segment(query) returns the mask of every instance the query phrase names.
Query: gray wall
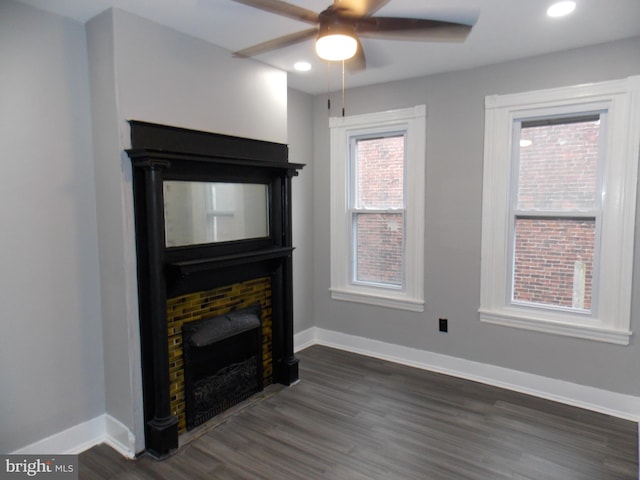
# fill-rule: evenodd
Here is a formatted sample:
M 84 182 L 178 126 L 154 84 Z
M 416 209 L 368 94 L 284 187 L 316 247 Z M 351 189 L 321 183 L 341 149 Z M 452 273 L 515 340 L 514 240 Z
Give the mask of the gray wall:
M 2 331 L 0 339 L 0 452 L 10 452 L 101 414 L 105 409 L 95 209 L 94 173 L 91 156 L 90 105 L 84 25 L 12 1 L 4 0 L 0 2 L 0 144 L 2 148 L 2 173 L 0 177 L 0 246 L 1 252 L 0 296 Z
M 289 161 L 293 163 L 301 163 L 306 165 L 292 181 L 292 202 L 293 244 L 295 248 L 293 255 L 294 285 L 294 334 L 313 327 L 314 271 L 313 257 L 314 249 L 313 212 L 314 204 L 313 181 L 313 97 L 294 89 L 288 89 L 288 123 Z
M 314 145 L 315 209 L 314 213 L 315 321 L 317 327 L 438 353 L 627 394 L 640 395 L 640 377 L 637 366 L 640 359 L 640 346 L 634 336 L 629 346 L 620 346 L 526 331 L 481 323 L 478 318 L 480 282 L 481 215 L 483 150 L 484 96 L 490 94 L 502 94 L 613 79 L 640 74 L 640 38 L 457 72 L 368 87 L 346 90 L 347 115 L 389 110 L 421 104 L 427 105 L 425 284 L 426 309 L 424 313 L 412 313 L 331 300 L 329 293 L 329 134 L 325 94 L 314 98 Z M 634 288 L 632 330 L 640 328 L 640 289 Z M 438 333 L 438 317 L 449 318 L 449 334 Z M 635 254 L 635 279 L 640 279 L 640 255 Z

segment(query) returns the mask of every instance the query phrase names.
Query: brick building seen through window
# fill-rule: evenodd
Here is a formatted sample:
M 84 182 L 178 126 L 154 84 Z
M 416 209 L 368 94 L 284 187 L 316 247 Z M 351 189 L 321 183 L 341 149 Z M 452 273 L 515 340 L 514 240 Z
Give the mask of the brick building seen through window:
M 403 134 L 378 138 L 363 138 L 356 140 L 354 164 L 353 221 L 354 237 L 354 281 L 399 287 L 403 285 L 404 238 L 405 232 L 404 204 L 405 138 Z
M 598 164 L 598 136 L 600 124 L 597 116 L 586 121 L 573 121 L 543 125 L 522 125 L 520 139 L 518 180 L 516 202 L 512 297 L 514 301 L 586 310 L 592 307 L 593 272 L 596 237 L 596 211 L 599 205 Z

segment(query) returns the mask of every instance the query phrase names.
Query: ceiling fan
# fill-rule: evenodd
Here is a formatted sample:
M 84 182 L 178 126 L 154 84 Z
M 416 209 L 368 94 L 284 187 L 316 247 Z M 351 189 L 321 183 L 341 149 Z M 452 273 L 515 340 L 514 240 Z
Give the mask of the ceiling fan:
M 352 72 L 364 70 L 366 65 L 365 55 L 359 37 L 365 37 L 387 39 L 419 41 L 463 42 L 471 30 L 473 25 L 419 18 L 385 17 L 373 16 L 374 13 L 387 4 L 391 0 L 337 0 L 325 10 L 319 13 L 279 0 L 232 0 L 242 4 L 313 25 L 311 28 L 280 37 L 234 52 L 234 56 L 244 58 L 254 56 L 316 38 L 316 51 L 320 58 L 331 61 L 347 60 L 346 67 Z M 334 41 L 346 41 L 349 45 L 326 51 L 322 49 L 322 43 Z

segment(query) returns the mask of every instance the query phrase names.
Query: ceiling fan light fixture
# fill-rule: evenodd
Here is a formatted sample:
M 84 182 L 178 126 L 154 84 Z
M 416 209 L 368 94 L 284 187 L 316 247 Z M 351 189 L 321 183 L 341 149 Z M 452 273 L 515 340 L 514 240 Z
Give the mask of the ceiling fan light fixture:
M 353 57 L 357 53 L 358 44 L 353 29 L 346 25 L 336 24 L 321 27 L 315 46 L 317 55 L 322 59 L 329 61 L 339 61 L 346 60 Z

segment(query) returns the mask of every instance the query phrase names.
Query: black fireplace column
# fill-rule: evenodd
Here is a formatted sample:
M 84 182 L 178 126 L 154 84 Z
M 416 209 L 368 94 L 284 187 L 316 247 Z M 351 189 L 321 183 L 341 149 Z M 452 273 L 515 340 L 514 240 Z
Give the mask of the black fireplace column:
M 150 159 L 144 162 L 138 162 L 136 166 L 143 170 L 146 188 L 146 222 L 147 232 L 145 244 L 147 260 L 146 293 L 149 297 L 148 302 L 147 330 L 150 342 L 153 346 L 148 356 L 148 362 L 152 364 L 153 393 L 153 402 L 149 402 L 150 409 L 153 413 L 153 417 L 147 420 L 145 432 L 146 437 L 145 442 L 148 452 L 159 458 L 178 446 L 178 418 L 171 413 L 169 390 L 170 384 L 168 354 L 166 304 L 166 287 L 162 270 L 164 262 L 164 251 L 163 178 L 162 171 L 170 165 L 167 161 Z M 150 412 L 146 417 L 151 417 Z

